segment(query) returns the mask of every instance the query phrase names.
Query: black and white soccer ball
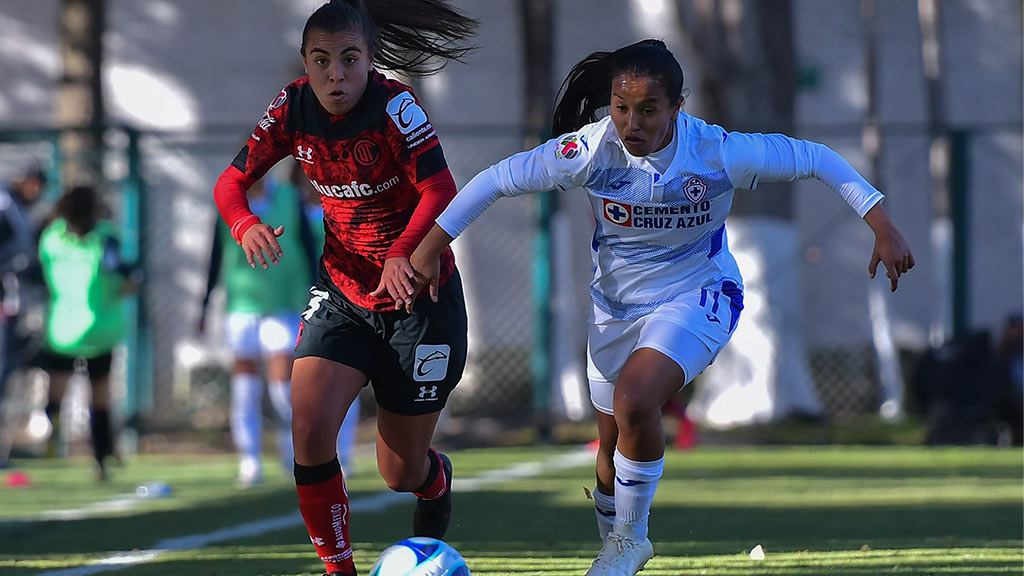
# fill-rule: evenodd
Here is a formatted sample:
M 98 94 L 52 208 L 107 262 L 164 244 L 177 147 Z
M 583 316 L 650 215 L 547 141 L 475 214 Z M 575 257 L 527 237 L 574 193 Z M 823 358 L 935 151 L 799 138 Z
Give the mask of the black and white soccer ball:
M 453 547 L 443 541 L 424 537 L 413 537 L 401 541 L 389 547 L 383 551 L 371 568 L 369 576 L 470 576 L 470 571 L 464 559 Z

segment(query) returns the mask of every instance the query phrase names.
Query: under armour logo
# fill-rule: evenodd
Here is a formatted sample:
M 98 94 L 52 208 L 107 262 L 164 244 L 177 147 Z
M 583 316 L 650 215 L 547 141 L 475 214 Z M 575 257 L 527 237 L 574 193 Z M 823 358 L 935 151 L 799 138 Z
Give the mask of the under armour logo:
M 313 544 L 317 546 L 323 546 L 325 542 L 324 541 L 323 539 L 318 537 L 313 537 L 311 534 L 310 539 Z
M 428 389 L 425 385 L 420 387 L 419 398 L 422 402 L 423 401 L 435 400 L 437 396 L 437 388 L 436 384 Z
M 313 149 L 310 147 L 305 148 L 301 145 L 297 145 L 297 151 L 298 155 L 296 158 L 297 160 L 308 163 L 312 163 Z

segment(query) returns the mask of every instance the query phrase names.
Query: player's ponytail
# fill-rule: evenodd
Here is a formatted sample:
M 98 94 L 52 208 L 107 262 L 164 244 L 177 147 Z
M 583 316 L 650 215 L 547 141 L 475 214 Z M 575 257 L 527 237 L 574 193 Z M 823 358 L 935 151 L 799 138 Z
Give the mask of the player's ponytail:
M 375 63 L 382 68 L 399 71 L 411 76 L 425 76 L 440 70 L 448 60 L 459 60 L 476 47 L 464 45 L 475 31 L 478 22 L 452 6 L 445 0 L 375 0 L 368 2 L 361 0 L 332 0 L 315 11 L 307 21 L 303 31 L 301 51 L 304 57 L 309 31 L 314 29 L 334 32 L 353 29 L 361 31 L 374 55 Z
M 593 52 L 573 67 L 560 87 L 559 92 L 552 118 L 552 134 L 558 135 L 573 131 L 589 123 L 597 120 L 596 111 L 610 103 L 610 85 L 611 73 L 609 65 L 609 58 L 612 53 L 606 52 Z
M 685 93 L 683 89 L 683 74 L 679 63 L 661 40 L 647 39 L 619 49 L 613 52 L 594 52 L 573 67 L 560 88 L 552 120 L 552 132 L 556 135 L 572 131 L 597 120 L 597 111 L 610 103 L 612 78 L 625 73 L 652 79 L 663 87 L 670 101 L 682 103 Z

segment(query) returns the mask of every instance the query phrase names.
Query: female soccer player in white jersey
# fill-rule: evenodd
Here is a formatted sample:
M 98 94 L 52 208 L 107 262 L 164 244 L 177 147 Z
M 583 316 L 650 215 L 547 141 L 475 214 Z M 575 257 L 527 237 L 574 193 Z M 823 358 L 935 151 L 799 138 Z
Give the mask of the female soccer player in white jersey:
M 873 277 L 879 261 L 885 265 L 892 289 L 915 262 L 907 244 L 881 206 L 882 195 L 828 146 L 775 134 L 732 133 L 681 112 L 683 77 L 679 64 L 661 40 L 646 40 L 614 51 L 593 53 L 570 70 L 554 113 L 553 132 L 561 135 L 535 149 L 512 156 L 481 172 L 461 190 L 410 258 L 419 282 L 435 293 L 441 251 L 497 198 L 555 189 L 585 188 L 597 220 L 593 244 L 594 277 L 590 289 L 593 304 L 588 341 L 588 377 L 599 428 L 600 445 L 596 466 L 596 509 L 603 548 L 587 575 L 635 575 L 653 555 L 647 521 L 655 489 L 663 470 L 664 439 L 660 407 L 713 361 L 732 334 L 743 306 L 742 276 L 729 250 L 724 224 L 735 190 L 755 189 L 759 182 L 815 177 L 843 197 L 876 234 L 868 272 Z M 610 105 L 610 116 L 597 121 L 595 111 Z

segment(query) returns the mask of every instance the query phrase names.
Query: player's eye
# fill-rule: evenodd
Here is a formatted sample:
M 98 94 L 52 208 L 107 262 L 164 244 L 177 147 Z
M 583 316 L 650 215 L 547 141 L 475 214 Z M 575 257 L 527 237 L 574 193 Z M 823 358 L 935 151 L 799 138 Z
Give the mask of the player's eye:
M 351 64 L 355 63 L 358 59 L 355 57 L 348 57 L 343 61 L 347 64 Z
M 321 57 L 314 60 L 315 63 L 322 66 L 327 64 L 327 62 L 326 58 Z

